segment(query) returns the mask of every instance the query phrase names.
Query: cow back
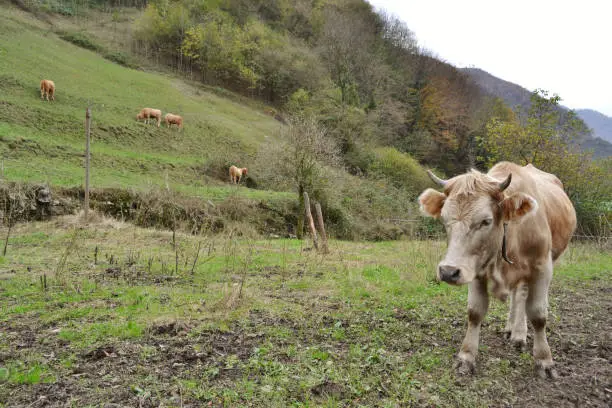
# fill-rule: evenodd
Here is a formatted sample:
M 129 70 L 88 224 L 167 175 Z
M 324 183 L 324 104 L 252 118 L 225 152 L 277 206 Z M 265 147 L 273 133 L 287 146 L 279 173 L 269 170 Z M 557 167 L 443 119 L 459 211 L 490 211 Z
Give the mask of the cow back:
M 523 167 L 507 162 L 501 162 L 492 168 L 488 174 L 499 180 L 505 179 L 509 173 L 512 173 L 512 181 L 505 194 L 510 195 L 516 192 L 522 192 L 535 198 L 539 206 L 537 213 L 533 215 L 534 219 L 523 223 L 515 229 L 519 240 L 523 237 L 533 236 L 536 231 L 538 236 L 548 236 L 550 242 L 541 243 L 551 248 L 553 261 L 557 259 L 565 250 L 576 227 L 576 213 L 571 201 L 565 192 L 561 181 L 554 175 L 543 171 L 530 164 Z M 549 234 L 543 234 L 542 228 L 549 229 Z

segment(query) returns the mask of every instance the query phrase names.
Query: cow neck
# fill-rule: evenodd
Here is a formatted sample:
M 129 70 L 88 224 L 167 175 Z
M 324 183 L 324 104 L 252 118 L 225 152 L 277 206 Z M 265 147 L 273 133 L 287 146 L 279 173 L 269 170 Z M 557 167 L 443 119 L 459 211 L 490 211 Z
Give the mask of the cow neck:
M 512 265 L 515 263 L 509 259 L 507 255 L 507 228 L 508 224 L 504 222 L 503 225 L 503 229 L 502 250 L 502 257 L 508 264 Z

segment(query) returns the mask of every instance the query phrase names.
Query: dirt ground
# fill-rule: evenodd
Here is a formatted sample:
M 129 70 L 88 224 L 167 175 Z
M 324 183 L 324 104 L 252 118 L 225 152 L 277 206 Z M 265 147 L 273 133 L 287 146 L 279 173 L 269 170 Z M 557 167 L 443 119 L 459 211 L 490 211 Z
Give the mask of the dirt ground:
M 142 407 L 165 406 L 222 406 L 214 398 L 206 402 L 206 396 L 195 397 L 181 386 L 180 379 L 201 378 L 201 373 L 214 371 L 212 384 L 231 388 L 235 381 L 246 376 L 257 382 L 257 377 L 243 371 L 245 366 L 227 364 L 230 355 L 242 362 L 247 361 L 257 347 L 270 342 L 264 334 L 263 329 L 273 326 L 288 331 L 290 339 L 298 336 L 301 347 L 322 343 L 316 326 L 337 324 L 322 313 L 310 321 L 292 321 L 259 311 L 252 311 L 248 319 L 224 331 L 206 330 L 194 334 L 193 329 L 197 322 L 168 321 L 151 325 L 141 339 L 113 343 L 75 354 L 74 360 L 53 383 L 28 385 L 5 384 L 0 399 L 7 407 L 36 407 L 93 406 L 113 407 L 136 406 Z M 517 366 L 522 354 L 512 349 L 491 323 L 483 327 L 481 343 L 487 346 L 479 358 L 479 367 L 474 377 L 458 378 L 453 386 L 458 390 L 476 383 L 489 384 L 488 389 L 478 390 L 486 405 L 504 407 L 607 407 L 612 405 L 612 284 L 602 279 L 574 282 L 570 285 L 554 287 L 551 296 L 554 307 L 549 332 L 549 338 L 559 376 L 556 380 L 543 380 Z M 0 328 L 9 341 L 11 351 L 0 354 L 0 364 L 17 356 L 41 354 L 52 366 L 70 347 L 34 317 L 14 322 Z M 340 406 L 377 406 L 376 399 L 354 398 L 344 385 L 325 380 L 310 389 L 312 396 L 333 396 Z M 489 362 L 507 358 L 510 364 L 504 380 L 510 382 L 512 390 L 500 390 L 497 400 L 499 373 L 489 369 Z M 433 327 L 449 325 L 447 319 L 427 323 L 419 322 L 416 315 L 399 311 L 394 318 L 399 322 L 413 319 L 425 332 Z M 354 313 L 341 324 L 348 326 L 358 321 L 366 321 L 373 328 L 382 324 L 367 313 Z M 327 344 L 341 360 L 351 342 L 349 338 Z M 452 341 L 458 347 L 464 332 L 462 321 L 454 321 L 455 331 Z M 280 363 L 290 365 L 297 362 L 292 356 L 277 352 L 273 358 Z M 413 349 L 420 348 L 418 341 L 429 342 L 437 340 L 435 331 L 412 344 Z M 400 339 L 390 339 L 389 349 L 401 349 L 405 346 Z M 275 338 L 272 345 L 281 351 L 284 342 Z M 139 383 L 156 384 L 155 391 L 149 391 Z M 413 406 L 432 406 L 431 402 L 417 401 Z M 262 406 L 245 400 L 241 405 Z M 290 395 L 292 386 L 290 380 L 287 384 Z
M 549 343 L 552 349 L 558 375 L 556 380 L 544 380 L 534 376 L 514 376 L 512 380 L 518 400 L 513 406 L 520 407 L 612 407 L 612 284 L 608 281 L 588 282 L 572 282 L 572 288 L 555 287 L 551 295 L 556 303 L 556 317 L 560 320 L 550 325 L 548 332 Z M 481 342 L 488 344 L 492 355 L 499 357 L 510 349 L 501 335 L 486 332 Z M 528 341 L 528 351 L 533 346 L 531 332 Z

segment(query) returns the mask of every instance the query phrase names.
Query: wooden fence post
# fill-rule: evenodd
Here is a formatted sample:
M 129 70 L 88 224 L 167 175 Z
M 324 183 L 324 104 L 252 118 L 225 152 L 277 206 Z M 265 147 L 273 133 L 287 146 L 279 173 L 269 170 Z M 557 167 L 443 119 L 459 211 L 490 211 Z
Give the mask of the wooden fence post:
M 321 239 L 321 248 L 323 253 L 325 254 L 329 253 L 328 243 L 323 219 L 321 206 L 320 203 L 316 202 L 315 205 L 318 226 Z
M 91 112 L 89 107 L 87 107 L 86 112 L 86 137 L 85 160 L 85 187 L 84 210 L 84 220 L 86 224 L 88 222 L 89 200 L 89 188 L 90 166 L 90 130 L 91 116 Z
M 310 205 L 310 201 L 307 192 L 304 192 L 303 196 L 304 196 L 305 215 L 306 215 L 307 220 L 311 233 L 314 247 L 318 250 L 318 241 L 317 234 L 314 222 L 311 211 Z

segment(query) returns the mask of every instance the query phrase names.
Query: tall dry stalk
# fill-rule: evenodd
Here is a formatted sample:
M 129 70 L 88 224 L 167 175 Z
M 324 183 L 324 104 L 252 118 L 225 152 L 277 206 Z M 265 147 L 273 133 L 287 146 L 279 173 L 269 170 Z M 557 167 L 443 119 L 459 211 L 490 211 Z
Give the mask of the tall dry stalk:
M 71 238 L 64 250 L 56 267 L 55 272 L 55 277 L 62 285 L 66 285 L 65 277 L 63 274 L 65 266 L 67 262 L 69 256 L 76 246 L 77 241 L 79 234 L 80 228 L 75 227 Z

